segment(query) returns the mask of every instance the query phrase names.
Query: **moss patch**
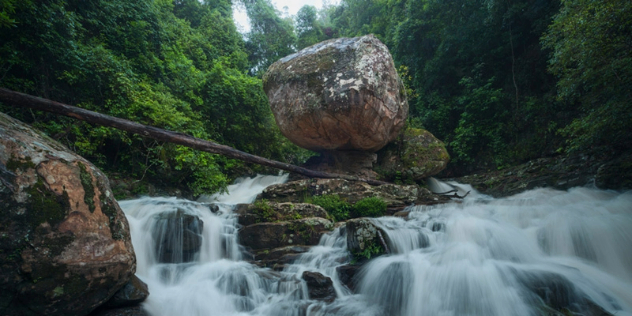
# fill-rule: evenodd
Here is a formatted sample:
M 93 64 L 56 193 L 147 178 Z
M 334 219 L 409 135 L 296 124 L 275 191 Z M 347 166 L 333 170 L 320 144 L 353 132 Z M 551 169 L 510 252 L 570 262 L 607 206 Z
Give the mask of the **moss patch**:
M 124 238 L 124 234 L 123 227 L 120 222 L 118 218 L 117 209 L 111 204 L 114 202 L 109 201 L 103 192 L 100 196 L 101 206 L 101 212 L 108 217 L 110 230 L 114 240 L 121 240 Z
M 14 172 L 19 169 L 25 171 L 28 169 L 34 169 L 37 167 L 36 166 L 32 161 L 30 157 L 26 157 L 25 160 L 18 160 L 12 157 L 9 161 L 8 159 L 6 166 L 7 170 L 14 171 Z
M 78 161 L 78 165 L 80 169 L 80 179 L 85 192 L 84 197 L 84 201 L 88 206 L 91 213 L 96 209 L 94 199 L 95 194 L 94 187 L 92 183 L 92 176 L 87 170 L 86 166 L 82 163 Z
M 59 224 L 67 215 L 68 211 L 70 208 L 69 196 L 65 190 L 63 191 L 62 195 L 58 195 L 46 188 L 41 179 L 38 179 L 37 183 L 25 191 L 30 195 L 28 220 L 30 221 L 33 230 L 46 221 L 52 226 Z

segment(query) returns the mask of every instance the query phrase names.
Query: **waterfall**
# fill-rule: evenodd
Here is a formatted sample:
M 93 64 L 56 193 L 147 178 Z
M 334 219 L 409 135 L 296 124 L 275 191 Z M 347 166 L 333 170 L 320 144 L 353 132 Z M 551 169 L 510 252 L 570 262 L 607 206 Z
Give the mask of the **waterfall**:
M 352 293 L 339 279 L 337 268 L 351 264 L 346 242 L 346 231 L 343 226 L 322 237 L 319 245 L 313 247 L 281 271 L 274 271 L 245 261 L 237 237 L 239 225 L 231 207 L 239 203 L 250 203 L 266 186 L 286 181 L 287 176 L 259 176 L 241 179 L 229 187 L 228 194 L 205 196 L 196 202 L 172 198 L 145 198 L 119 202 L 129 220 L 133 243 L 137 256 L 137 274 L 149 287 L 150 295 L 143 306 L 150 315 L 210 315 L 323 316 L 327 315 L 410 316 L 457 316 L 558 315 L 550 309 L 567 309 L 568 314 L 590 310 L 589 315 L 598 315 L 602 309 L 614 315 L 632 315 L 632 192 L 622 193 L 585 188 L 576 188 L 566 191 L 535 189 L 508 198 L 496 199 L 479 194 L 468 186 L 437 181 L 433 190 L 457 189 L 459 196 L 471 191 L 466 199 L 441 205 L 409 207 L 408 219 L 389 217 L 371 219 L 385 234 L 391 254 L 378 257 L 363 265 L 357 277 L 356 293 Z M 305 271 L 317 272 L 332 279 L 337 298 L 332 302 L 309 300 L 307 287 L 301 276 Z

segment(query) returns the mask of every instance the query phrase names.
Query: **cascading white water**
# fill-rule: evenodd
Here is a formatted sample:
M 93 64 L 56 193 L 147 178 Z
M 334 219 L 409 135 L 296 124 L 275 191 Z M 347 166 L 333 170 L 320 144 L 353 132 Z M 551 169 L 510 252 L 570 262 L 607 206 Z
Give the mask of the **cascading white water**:
M 537 189 L 505 199 L 469 199 L 460 204 L 454 203 L 429 207 L 414 207 L 409 221 L 393 218 L 376 219 L 376 223 L 386 231 L 392 243 L 395 254 L 375 259 L 365 267 L 365 276 L 360 286 L 360 292 L 390 309 L 398 311 L 393 315 L 479 315 L 483 316 L 524 315 L 544 315 L 545 303 L 550 306 L 576 308 L 578 312 L 591 306 L 587 299 L 616 315 L 631 315 L 632 301 L 632 193 L 621 194 L 585 188 L 575 188 L 567 192 L 548 189 Z M 539 293 L 541 289 L 554 290 L 550 293 Z
M 165 198 L 146 198 L 120 203 L 129 220 L 138 262 L 137 275 L 149 285 L 150 296 L 143 306 L 152 315 L 241 315 L 296 316 L 355 315 L 394 316 L 555 315 L 549 308 L 596 309 L 595 304 L 615 315 L 632 315 L 632 192 L 620 193 L 584 188 L 562 191 L 539 189 L 502 199 L 494 199 L 471 192 L 464 201 L 435 206 L 412 207 L 408 220 L 388 216 L 373 220 L 387 235 L 391 254 L 379 257 L 366 264 L 359 275 L 358 294 L 352 294 L 338 279 L 336 267 L 350 263 L 344 230 L 338 229 L 322 238 L 319 246 L 314 247 L 281 272 L 271 271 L 242 261 L 236 233 L 239 227 L 231 211 L 231 205 L 251 202 L 267 185 L 286 181 L 283 177 L 260 177 L 244 179 L 229 188 L 230 194 L 206 197 L 197 202 Z M 332 304 L 307 299 L 307 288 L 300 279 L 303 271 L 318 272 L 332 279 L 338 297 Z M 200 251 L 194 255 L 160 256 L 165 247 L 176 253 L 175 244 L 195 245 L 199 234 L 201 243 Z M 472 190 L 466 186 L 437 182 L 438 188 L 444 184 L 447 192 L 457 185 L 460 195 Z M 171 215 L 184 224 L 182 229 L 172 229 Z M 220 208 L 212 213 L 209 202 L 216 203 Z M 166 237 L 161 234 L 170 229 L 176 236 Z M 185 215 L 193 215 L 200 219 L 201 224 Z

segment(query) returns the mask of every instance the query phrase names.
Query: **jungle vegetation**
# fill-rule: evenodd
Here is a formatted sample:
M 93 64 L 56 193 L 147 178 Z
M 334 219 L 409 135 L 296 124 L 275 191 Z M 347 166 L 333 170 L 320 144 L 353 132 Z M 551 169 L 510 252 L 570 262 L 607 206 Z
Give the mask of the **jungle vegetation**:
M 548 155 L 597 150 L 622 151 L 631 149 L 632 136 L 632 2 L 616 0 L 344 0 L 319 10 L 305 5 L 296 16 L 287 16 L 275 9 L 270 0 L 92 0 L 0 0 L 0 86 L 115 116 L 219 142 L 253 154 L 293 163 L 300 163 L 311 154 L 293 145 L 280 134 L 271 115 L 260 79 L 268 66 L 278 59 L 317 42 L 333 38 L 374 34 L 390 48 L 409 95 L 411 126 L 425 128 L 445 142 L 452 157 L 451 169 L 456 173 L 485 168 L 501 168 Z M 257 171 L 257 167 L 179 146 L 154 142 L 120 131 L 0 104 L 0 110 L 34 125 L 110 173 L 186 187 L 197 194 L 219 191 L 235 176 Z M 244 7 L 252 23 L 249 33 L 239 34 L 232 18 L 234 4 Z

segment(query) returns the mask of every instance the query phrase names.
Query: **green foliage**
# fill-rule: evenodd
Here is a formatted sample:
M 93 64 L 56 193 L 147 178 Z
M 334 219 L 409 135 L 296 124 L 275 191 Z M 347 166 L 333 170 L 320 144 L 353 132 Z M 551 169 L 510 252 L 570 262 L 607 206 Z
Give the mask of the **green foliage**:
M 387 204 L 381 198 L 377 197 L 368 197 L 360 200 L 353 205 L 352 210 L 354 217 L 379 217 L 384 215 L 387 209 Z
M 259 77 L 261 77 L 271 64 L 279 59 L 295 52 L 296 36 L 291 18 L 281 18 L 279 12 L 275 9 L 270 0 L 242 0 L 245 6 L 250 22 L 250 32 L 246 35 L 246 48 L 249 53 L 251 72 Z
M 490 147 L 497 158 L 501 156 L 505 153 L 504 133 L 507 129 L 504 123 L 508 120 L 509 112 L 503 107 L 503 94 L 501 89 L 496 89 L 492 88 L 494 78 L 489 79 L 484 85 L 479 84 L 472 78 L 463 78 L 460 82 L 468 91 L 457 99 L 458 103 L 463 109 L 458 125 L 454 131 L 454 138 L 449 144 L 454 154 L 454 161 L 462 161 L 473 163 L 477 153 Z
M 542 39 L 545 47 L 553 51 L 550 61 L 549 70 L 559 77 L 557 84 L 559 98 L 564 101 L 578 105 L 582 115 L 560 131 L 567 138 L 569 147 L 574 150 L 595 146 L 607 145 L 620 148 L 629 148 L 632 144 L 632 136 L 629 132 L 632 128 L 632 56 L 632 3 L 625 1 L 563 0 L 561 10 Z
M 320 206 L 327 211 L 329 215 L 333 217 L 334 221 L 340 221 L 348 219 L 350 217 L 350 213 L 351 207 L 349 203 L 341 199 L 339 195 L 323 195 L 312 197 L 308 203 L 314 204 Z
M 273 208 L 268 201 L 264 199 L 265 200 L 257 200 L 254 204 L 254 212 L 259 218 L 256 222 L 274 222 L 277 218 L 277 214 Z
M 0 12 L 8 12 L 15 25 L 10 31 L 0 33 L 0 86 L 146 124 L 220 142 L 244 151 L 284 161 L 304 158 L 303 152 L 283 138 L 275 125 L 259 79 L 246 75 L 250 67 L 244 41 L 233 24 L 231 2 L 227 0 L 194 1 L 149 0 L 129 1 L 116 0 L 78 1 L 61 0 L 25 1 L 0 0 Z M 177 146 L 149 140 L 110 128 L 98 127 L 69 119 L 0 104 L 0 110 L 34 125 L 107 171 L 119 173 L 138 179 L 187 188 L 197 195 L 222 190 L 231 176 L 240 175 L 245 167 L 243 163 Z M 0 28 L 4 25 L 4 15 L 0 15 Z
M 12 17 L 15 11 L 15 4 L 16 0 L 0 0 L 0 29 L 5 28 L 14 27 L 16 22 Z
M 368 243 L 370 244 L 366 245 L 364 250 L 360 252 L 357 252 L 353 254 L 355 259 L 358 260 L 362 260 L 364 259 L 369 260 L 377 255 L 384 253 L 384 250 L 382 246 L 376 243 Z

